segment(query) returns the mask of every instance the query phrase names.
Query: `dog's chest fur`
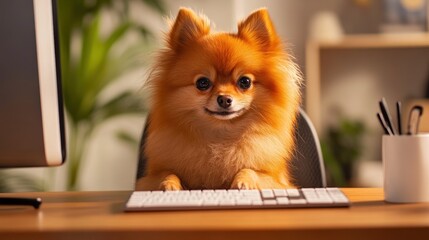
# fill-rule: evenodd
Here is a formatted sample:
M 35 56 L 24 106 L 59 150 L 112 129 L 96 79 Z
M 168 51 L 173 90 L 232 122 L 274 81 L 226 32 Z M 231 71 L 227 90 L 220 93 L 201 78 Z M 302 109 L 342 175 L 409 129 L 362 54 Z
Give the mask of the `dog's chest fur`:
M 244 168 L 248 168 L 256 170 L 261 168 L 262 166 L 284 164 L 285 149 L 284 145 L 279 136 L 273 135 L 266 135 L 255 137 L 249 137 L 244 135 L 239 138 L 227 141 L 220 141 L 212 142 L 200 140 L 189 145 L 189 140 L 177 135 L 173 137 L 167 133 L 157 135 L 160 137 L 164 137 L 164 139 L 159 141 L 153 141 L 160 143 L 165 142 L 168 138 L 168 150 L 166 150 L 165 145 L 161 144 L 157 154 L 163 164 L 181 179 L 185 188 L 194 189 L 209 188 L 207 189 L 225 188 L 229 188 L 237 172 Z
M 185 174 L 183 181 L 186 186 L 187 184 L 189 188 L 229 188 L 232 181 L 236 173 L 243 168 L 254 168 L 255 164 L 252 160 L 248 153 L 248 146 L 242 146 L 241 143 L 212 143 L 207 145 L 206 151 L 200 156 L 195 156 L 192 164 L 182 167 L 193 173 L 189 174 Z M 201 156 L 205 156 L 202 159 Z

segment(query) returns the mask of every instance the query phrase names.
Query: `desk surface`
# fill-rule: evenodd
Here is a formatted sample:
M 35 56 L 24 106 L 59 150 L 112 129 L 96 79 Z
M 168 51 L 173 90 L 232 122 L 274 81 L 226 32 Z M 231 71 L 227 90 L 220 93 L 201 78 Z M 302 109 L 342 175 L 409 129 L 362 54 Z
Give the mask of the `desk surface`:
M 2 196 L 41 197 L 44 202 L 38 211 L 28 207 L 0 207 L 0 233 L 1 239 L 100 239 L 208 239 L 303 239 L 330 239 L 334 238 L 355 239 L 388 239 L 422 237 L 429 237 L 429 203 L 409 204 L 389 204 L 384 202 L 382 189 L 374 188 L 350 188 L 343 190 L 352 202 L 351 208 L 286 209 L 276 210 L 237 210 L 156 212 L 123 213 L 123 205 L 131 193 L 127 191 L 105 192 L 63 192 L 0 194 Z

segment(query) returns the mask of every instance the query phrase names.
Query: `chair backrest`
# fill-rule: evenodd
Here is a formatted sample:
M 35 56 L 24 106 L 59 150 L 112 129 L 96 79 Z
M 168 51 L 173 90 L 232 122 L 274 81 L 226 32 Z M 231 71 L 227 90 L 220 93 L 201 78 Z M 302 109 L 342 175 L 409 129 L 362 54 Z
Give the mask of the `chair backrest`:
M 309 118 L 304 111 L 300 108 L 295 136 L 296 136 L 296 148 L 293 156 L 291 172 L 293 176 L 295 184 L 300 187 L 326 187 L 326 182 L 324 166 L 319 140 L 316 132 Z M 148 116 L 141 139 L 141 145 L 137 170 L 137 179 L 143 177 L 145 174 L 146 162 L 146 158 L 143 150 L 146 142 L 148 125 L 150 124 L 150 117 Z
M 307 114 L 301 109 L 300 109 L 297 121 L 297 126 L 295 134 L 295 151 L 293 156 L 291 172 L 297 186 L 302 187 L 309 187 L 313 188 L 318 187 L 326 187 L 326 181 L 324 163 L 321 150 L 319 138 L 313 125 Z

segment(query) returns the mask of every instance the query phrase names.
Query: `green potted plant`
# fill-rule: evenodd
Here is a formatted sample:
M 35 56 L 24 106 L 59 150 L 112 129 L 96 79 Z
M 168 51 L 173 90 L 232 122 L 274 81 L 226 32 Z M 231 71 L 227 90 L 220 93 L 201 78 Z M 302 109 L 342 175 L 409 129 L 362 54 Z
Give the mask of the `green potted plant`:
M 321 142 L 322 152 L 328 174 L 329 184 L 340 187 L 349 185 L 352 178 L 353 165 L 356 161 L 361 156 L 363 147 L 362 138 L 366 130 L 365 124 L 360 121 L 348 119 L 349 118 L 341 117 L 339 119 L 338 125 L 329 127 Z
M 82 160 L 88 146 L 88 142 L 95 129 L 103 122 L 119 115 L 144 112 L 144 105 L 140 97 L 132 90 L 125 90 L 105 101 L 100 100 L 101 93 L 125 72 L 142 64 L 139 60 L 140 54 L 145 48 L 141 44 L 148 44 L 151 38 L 151 33 L 146 25 L 134 21 L 129 17 L 130 1 L 134 4 L 144 4 L 162 15 L 166 11 L 161 1 L 153 0 L 128 1 L 100 0 L 87 1 L 83 0 L 59 0 L 58 5 L 62 82 L 64 101 L 68 126 L 67 190 L 76 190 Z M 112 17 L 119 20 L 109 32 L 102 32 L 102 15 L 107 12 Z M 138 32 L 142 39 L 138 44 L 125 47 L 121 46 L 126 36 L 132 32 Z M 122 51 L 115 51 L 118 46 L 122 47 Z M 120 135 L 125 139 L 130 139 L 125 134 Z

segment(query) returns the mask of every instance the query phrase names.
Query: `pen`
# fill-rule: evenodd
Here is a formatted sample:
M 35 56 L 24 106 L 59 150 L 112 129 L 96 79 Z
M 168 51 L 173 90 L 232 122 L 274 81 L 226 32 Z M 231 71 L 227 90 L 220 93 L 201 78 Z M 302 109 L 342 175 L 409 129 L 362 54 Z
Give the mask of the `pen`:
M 385 134 L 389 135 L 393 135 L 393 134 L 389 128 L 388 128 L 386 123 L 383 117 L 380 113 L 377 113 L 377 117 L 379 121 L 379 122 L 383 129 L 385 133 Z
M 383 97 L 379 103 L 382 115 L 388 129 L 390 129 L 392 133 L 392 135 L 396 135 L 397 134 L 394 127 L 393 128 L 392 120 L 387 104 L 385 98 Z
M 396 106 L 397 113 L 397 117 L 398 133 L 400 135 L 402 135 L 402 118 L 401 120 L 402 113 L 402 109 L 401 102 L 399 101 L 397 101 Z

